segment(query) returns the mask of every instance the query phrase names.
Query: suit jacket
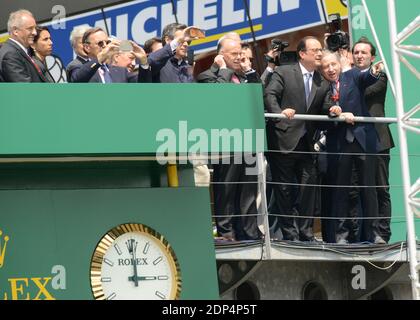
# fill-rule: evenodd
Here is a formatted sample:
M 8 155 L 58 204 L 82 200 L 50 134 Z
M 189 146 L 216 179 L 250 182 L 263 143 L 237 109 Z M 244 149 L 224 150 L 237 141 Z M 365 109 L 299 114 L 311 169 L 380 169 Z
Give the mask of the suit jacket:
M 372 75 L 370 71 L 362 72 L 356 68 L 354 68 L 346 72 L 340 74 L 339 81 L 340 85 L 339 92 L 339 99 L 338 104 L 341 108 L 343 112 L 351 112 L 356 116 L 371 116 L 365 102 L 365 89 L 375 83 L 379 79 Z M 327 130 L 327 150 L 330 152 L 340 152 L 347 143 L 346 139 L 347 129 L 351 130 L 355 138 L 365 152 L 372 153 L 378 152 L 379 146 L 379 142 L 376 130 L 373 123 L 356 123 L 353 125 L 342 122 Z
M 6 43 L 4 43 L 0 50 L 0 74 L 4 81 L 5 82 L 46 82 L 46 80 L 42 73 L 36 67 L 34 63 L 24 50 L 17 44 L 13 41 L 9 39 Z
M 329 83 L 315 70 L 312 80 L 311 92 L 309 98 L 309 106 L 306 105 L 305 92 L 302 72 L 299 64 L 277 66 L 265 91 L 265 106 L 268 113 L 281 113 L 285 108 L 294 108 L 297 114 L 321 114 L 324 108 L 324 104 L 328 102 Z M 275 119 L 267 122 L 267 137 L 269 150 L 293 151 L 306 131 L 306 138 L 309 145 L 313 147 L 313 139 L 316 130 L 319 125 L 308 121 L 283 119 L 279 120 Z
M 379 78 L 377 82 L 365 89 L 365 101 L 369 112 L 371 116 L 376 117 L 385 117 L 385 102 L 387 86 L 387 77 L 385 73 L 382 73 Z M 382 151 L 390 149 L 394 147 L 394 142 L 388 124 L 375 123 L 375 128 L 377 130 L 380 142 L 380 147 L 378 151 Z
M 273 74 L 273 72 L 268 71 L 268 69 L 266 68 L 261 76 L 261 80 L 264 86 L 264 87 L 268 87 L 267 86 L 269 83 Z
M 160 73 L 161 69 L 165 66 L 170 58 L 174 57 L 175 53 L 172 50 L 170 43 L 168 43 L 160 49 L 156 51 L 149 54 L 148 58 L 148 62 L 151 68 L 152 76 L 152 82 L 155 83 L 159 83 L 160 81 Z
M 74 70 L 78 68 L 89 60 L 79 56 L 76 56 L 76 58 L 68 64 L 66 69 L 67 77 L 67 78 L 70 83 L 71 76 Z
M 198 75 L 196 81 L 202 83 L 232 83 L 232 77 L 235 72 L 229 68 L 219 69 L 217 65 L 213 64 L 210 69 L 207 70 Z M 239 79 L 242 83 L 262 83 L 256 71 L 245 74 L 247 75 L 241 74 L 236 74 Z
M 55 83 L 55 81 L 53 77 L 49 71 L 47 65 L 42 61 L 35 55 L 31 57 L 40 69 L 46 80 L 46 82 L 53 83 Z
M 194 79 L 190 71 L 192 67 L 188 65 L 188 63 L 184 60 L 180 61 L 175 57 L 169 59 L 165 65 L 160 71 L 159 78 L 161 83 L 192 83 Z
M 95 83 L 102 83 L 102 80 L 99 74 L 98 70 L 100 67 L 100 65 L 95 58 L 80 65 L 74 65 L 72 69 L 71 77 L 68 82 L 80 82 L 84 83 L 88 82 Z M 141 67 L 139 69 L 139 73 L 130 73 L 126 68 L 122 67 L 115 66 L 109 65 L 108 67 L 110 76 L 113 83 L 132 83 L 139 82 L 143 83 L 147 82 L 151 82 L 151 73 L 150 68 L 146 70 Z

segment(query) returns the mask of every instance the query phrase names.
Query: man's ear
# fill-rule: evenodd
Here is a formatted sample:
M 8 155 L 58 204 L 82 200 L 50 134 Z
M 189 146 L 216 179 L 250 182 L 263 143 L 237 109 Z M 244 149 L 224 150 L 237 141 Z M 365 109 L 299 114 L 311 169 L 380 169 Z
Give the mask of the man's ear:
M 87 56 L 88 54 L 89 56 L 90 49 L 89 51 L 89 47 L 88 49 L 89 45 L 85 43 L 83 45 L 83 50 Z
M 18 29 L 15 27 L 13 27 L 12 32 L 11 31 L 12 35 L 17 36 Z
M 376 56 L 371 56 L 371 64 L 373 64 L 376 58 Z
M 301 61 L 303 57 L 303 55 L 302 57 L 303 51 L 299 51 L 298 54 L 300 58 Z

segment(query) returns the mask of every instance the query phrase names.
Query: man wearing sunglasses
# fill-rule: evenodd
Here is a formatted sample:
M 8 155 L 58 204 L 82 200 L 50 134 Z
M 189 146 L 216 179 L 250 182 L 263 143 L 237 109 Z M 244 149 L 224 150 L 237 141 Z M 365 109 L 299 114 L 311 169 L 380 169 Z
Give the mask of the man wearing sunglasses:
M 104 30 L 98 27 L 87 30 L 84 34 L 82 40 L 84 50 L 89 58 L 87 62 L 74 69 L 68 82 L 82 82 L 105 83 L 151 82 L 151 74 L 149 66 L 147 62 L 147 56 L 143 49 L 133 42 L 133 51 L 131 52 L 140 63 L 140 72 L 137 74 L 128 72 L 126 68 L 117 66 L 113 66 L 109 64 L 112 56 L 119 51 L 119 40 L 110 40 Z
M 188 27 L 182 24 L 178 24 L 173 26 L 172 34 L 166 33 L 166 37 L 163 41 L 169 42 L 175 39 L 183 39 L 184 41 L 180 40 L 177 45 L 173 53 L 173 57 L 169 58 L 165 64 L 162 68 L 159 73 L 159 82 L 164 83 L 189 83 L 193 82 L 193 67 L 188 63 L 187 59 L 189 46 L 191 42 L 188 38 L 185 42 L 184 34 L 184 30 Z

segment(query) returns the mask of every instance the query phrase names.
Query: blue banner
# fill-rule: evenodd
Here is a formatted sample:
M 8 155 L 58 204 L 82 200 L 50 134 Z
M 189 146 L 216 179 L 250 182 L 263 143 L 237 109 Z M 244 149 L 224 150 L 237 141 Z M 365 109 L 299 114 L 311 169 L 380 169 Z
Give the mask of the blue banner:
M 131 39 L 142 45 L 150 37 L 159 36 L 164 26 L 175 21 L 171 0 L 139 0 L 105 8 L 104 13 L 98 10 L 54 21 L 45 25 L 49 26 L 54 44 L 54 54 L 60 57 L 65 66 L 73 59 L 73 51 L 69 42 L 70 34 L 74 27 L 84 25 L 105 27 L 105 21 L 110 34 L 120 39 Z M 206 38 L 192 43 L 196 53 L 208 51 L 215 48 L 217 41 L 224 33 L 232 31 L 238 32 L 243 40 L 248 40 L 252 38 L 243 0 L 175 0 L 179 22 L 189 25 L 194 25 L 206 30 Z M 318 0 L 247 0 L 257 39 L 264 38 L 325 23 L 322 12 L 322 6 Z

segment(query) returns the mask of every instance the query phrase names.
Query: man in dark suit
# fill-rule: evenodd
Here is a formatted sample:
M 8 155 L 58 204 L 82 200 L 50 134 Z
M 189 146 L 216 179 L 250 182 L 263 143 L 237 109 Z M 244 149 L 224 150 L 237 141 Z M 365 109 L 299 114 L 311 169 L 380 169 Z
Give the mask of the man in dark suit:
M 380 145 L 377 158 L 376 185 L 385 186 L 389 186 L 389 173 L 390 149 L 394 147 L 394 142 L 388 124 L 376 123 L 375 127 L 379 137 Z M 385 73 L 381 73 L 377 82 L 365 89 L 365 99 L 366 105 L 371 116 L 376 117 L 385 117 L 385 102 L 387 87 L 387 77 Z M 391 199 L 389 191 L 389 187 L 381 187 L 376 189 L 378 200 L 378 216 L 385 218 L 379 220 L 379 232 L 382 238 L 387 242 L 390 240 L 391 232 L 390 224 L 391 212 Z M 362 38 L 354 44 L 352 52 L 355 67 L 363 71 L 368 70 L 374 61 L 376 54 L 376 49 L 372 43 L 365 38 Z M 352 192 L 351 196 L 358 196 Z M 358 201 L 352 201 L 354 204 Z M 367 239 L 360 239 L 363 241 Z
M 83 48 L 83 43 L 82 41 L 84 33 L 90 28 L 87 26 L 78 26 L 73 29 L 70 36 L 70 42 L 74 51 L 76 55 L 75 59 L 68 64 L 66 69 L 67 79 L 70 79 L 73 71 L 89 60 L 89 58 Z
M 3 44 L 0 50 L 0 76 L 4 82 L 46 82 L 46 80 L 40 69 L 29 55 L 28 51 L 36 35 L 36 22 L 31 12 L 24 10 L 21 10 L 11 13 L 8 22 L 8 26 L 9 38 L 7 42 Z
M 332 98 L 339 110 L 334 111 L 339 115 L 342 111 L 347 123 L 332 124 L 328 129 L 327 136 L 328 166 L 328 174 L 329 180 L 338 186 L 332 190 L 330 210 L 336 216 L 340 218 L 349 218 L 349 188 L 340 186 L 350 186 L 353 164 L 356 168 L 358 184 L 365 186 L 360 190 L 361 198 L 363 216 L 378 217 L 378 206 L 376 190 L 373 186 L 375 185 L 376 157 L 368 155 L 377 152 L 379 140 L 373 123 L 360 123 L 354 124 L 354 116 L 369 116 L 364 97 L 365 89 L 376 82 L 382 69 L 382 64 L 374 66 L 366 72 L 362 72 L 356 68 L 341 73 L 340 56 L 336 53 L 326 51 L 323 55 L 321 69 L 325 78 L 331 83 Z M 370 242 L 380 244 L 385 243 L 378 231 L 378 219 L 363 219 L 361 223 L 363 238 Z M 335 223 L 335 239 L 338 244 L 348 244 L 351 220 L 341 219 Z
M 314 155 L 306 153 L 313 151 L 315 127 L 312 123 L 299 120 L 292 120 L 294 114 L 320 114 L 329 89 L 329 83 L 324 80 L 316 69 L 320 66 L 322 51 L 321 43 L 315 37 L 305 37 L 299 43 L 297 49 L 299 63 L 292 65 L 287 65 L 276 67 L 265 92 L 265 104 L 268 112 L 273 113 L 285 114 L 288 119 L 267 122 L 268 149 L 274 151 L 267 154 L 273 182 L 278 184 L 273 184 L 273 196 L 271 201 L 276 201 L 276 206 L 281 212 L 271 212 L 275 214 L 286 215 L 289 217 L 270 218 L 272 224 L 271 229 L 272 236 L 277 237 L 279 227 L 285 240 L 298 241 L 316 241 L 313 234 L 313 219 L 301 217 L 314 215 L 315 208 L 315 188 L 305 184 L 315 184 L 317 174 Z M 299 187 L 289 185 L 299 183 Z
M 119 50 L 119 42 L 109 40 L 105 32 L 100 28 L 91 28 L 84 33 L 83 38 L 84 49 L 90 60 L 80 65 L 74 66 L 69 82 L 119 83 L 138 82 L 151 82 L 151 73 L 144 50 L 134 43 L 132 53 L 140 62 L 139 74 L 133 74 L 128 72 L 127 68 L 109 65 L 112 54 Z
M 261 234 L 258 228 L 257 219 L 258 210 L 256 201 L 258 193 L 258 185 L 257 176 L 246 171 L 253 166 L 246 162 L 243 155 L 236 154 L 230 158 L 229 164 L 220 163 L 213 166 L 214 170 L 213 181 L 222 183 L 213 185 L 214 197 L 214 209 L 216 217 L 216 223 L 219 236 L 229 240 L 255 240 L 260 238 Z M 211 68 L 198 75 L 197 81 L 201 83 L 234 83 L 238 84 L 249 83 L 261 83 L 256 71 L 251 68 L 251 63 L 247 57 L 242 54 L 240 40 L 234 39 L 226 36 L 219 39 L 218 53 Z M 239 217 L 234 217 L 231 215 L 242 215 Z M 234 182 L 245 182 L 239 184 Z

